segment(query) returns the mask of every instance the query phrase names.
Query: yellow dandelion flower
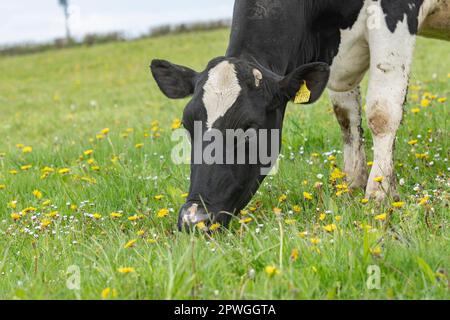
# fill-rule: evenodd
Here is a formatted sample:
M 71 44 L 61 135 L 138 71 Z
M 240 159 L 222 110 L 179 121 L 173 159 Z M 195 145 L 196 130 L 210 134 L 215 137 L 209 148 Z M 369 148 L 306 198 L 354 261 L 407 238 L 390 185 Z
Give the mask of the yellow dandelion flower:
M 22 212 L 24 215 L 31 212 L 35 212 L 38 210 L 34 207 L 28 207 L 24 209 L 23 208 Z
M 335 168 L 331 174 L 330 179 L 331 181 L 335 181 L 339 179 L 342 179 L 347 175 L 338 168 Z
M 287 195 L 284 194 L 280 196 L 278 200 L 280 201 L 278 202 L 285 202 L 287 199 Z
M 307 237 L 308 236 L 308 232 L 306 231 L 302 232 L 301 231 L 298 235 L 299 237 L 303 239 Z
M 295 213 L 299 213 L 303 210 L 302 209 L 299 205 L 295 205 L 293 208 L 293 210 Z
M 13 169 L 11 170 L 9 170 L 9 174 L 13 175 L 17 175 L 18 173 L 18 171 Z
M 101 298 L 104 300 L 112 298 L 116 298 L 117 296 L 117 291 L 116 289 L 112 289 L 108 287 L 108 288 L 103 289 L 101 293 Z
M 98 220 L 102 218 L 102 215 L 98 213 L 94 213 L 92 217 L 96 220 Z
M 25 154 L 31 153 L 33 150 L 34 149 L 30 146 L 25 146 L 24 148 L 23 146 L 22 152 Z
M 23 171 L 27 171 L 32 168 L 32 165 L 30 164 L 26 165 L 24 165 L 19 168 Z
M 139 230 L 136 234 L 141 237 L 145 235 L 145 231 L 143 230 Z
M 91 165 L 95 164 L 95 159 L 91 158 L 87 160 L 87 162 L 90 166 Z
M 54 218 L 58 217 L 59 213 L 58 211 L 53 211 L 45 215 L 46 217 L 50 218 Z
M 317 245 L 321 243 L 321 239 L 317 238 L 312 238 L 311 237 L 310 242 L 312 245 Z
M 371 249 L 370 248 L 370 253 L 375 256 L 377 257 L 381 256 L 382 252 L 382 248 L 379 246 L 377 246 L 375 247 Z
M 337 230 L 337 226 L 334 224 L 329 224 L 331 225 L 327 225 L 322 228 L 327 232 L 331 232 L 330 233 L 335 231 Z
M 421 109 L 417 108 L 413 108 L 412 110 L 411 108 L 411 112 L 414 114 L 417 114 L 421 112 Z
M 421 154 L 415 154 L 415 157 L 420 160 L 425 160 L 429 159 L 429 155 L 425 153 Z
M 128 216 L 128 220 L 133 222 L 139 220 L 139 216 L 138 215 L 134 215 L 129 217 Z
M 58 170 L 58 173 L 62 175 L 65 175 L 70 173 L 72 171 L 68 168 L 62 168 Z
M 129 241 L 124 245 L 125 250 L 126 249 L 131 248 L 135 246 L 137 241 L 137 239 L 134 239 Z
M 42 202 L 42 206 L 45 207 L 49 207 L 47 206 L 51 205 L 52 201 L 50 200 L 46 200 Z
M 18 213 L 13 213 L 10 215 L 13 220 L 16 221 L 20 220 L 21 219 L 21 215 Z
M 158 219 L 159 218 L 163 218 L 168 216 L 169 214 L 169 210 L 165 208 L 161 209 L 160 209 L 157 214 Z
M 385 221 L 387 218 L 387 214 L 383 213 L 385 214 L 382 214 L 375 216 L 375 220 L 380 221 Z
M 403 208 L 405 206 L 405 202 L 395 202 L 391 204 L 393 205 L 392 206 L 395 208 Z
M 216 224 L 212 224 L 209 229 L 210 231 L 214 231 L 213 232 L 218 230 L 221 226 L 221 224 L 219 223 L 214 223 Z
M 88 150 L 86 150 L 82 153 L 86 156 L 89 156 L 93 154 L 94 152 L 94 150 L 90 149 Z
M 421 200 L 420 198 L 419 205 L 423 206 L 427 204 L 429 202 L 430 198 L 429 196 L 427 196 L 423 197 Z
M 361 200 L 362 205 L 363 204 L 367 204 L 369 201 L 369 199 L 365 198 Z
M 135 272 L 135 268 L 131 267 L 122 267 L 117 269 L 118 272 L 124 274 L 134 273 Z
M 294 219 L 286 219 L 285 222 L 287 225 L 294 225 L 297 221 Z
M 275 215 L 281 215 L 282 213 L 282 209 L 280 208 L 275 207 L 277 208 L 273 208 L 273 211 Z
M 420 105 L 422 106 L 420 107 L 426 108 L 430 106 L 431 102 L 429 99 L 425 98 L 426 99 L 422 99 Z
M 241 224 L 245 224 L 249 223 L 253 221 L 253 219 L 249 217 L 249 218 L 242 219 L 238 222 Z
M 202 231 L 207 231 L 208 229 L 205 223 L 203 222 L 199 222 L 201 223 L 196 224 L 196 228 L 197 228 Z
M 293 249 L 290 256 L 291 261 L 295 262 L 296 261 L 298 260 L 299 256 L 299 250 L 297 249 Z
M 122 217 L 123 215 L 121 213 L 113 212 L 110 214 L 110 217 L 113 219 L 117 219 Z
M 447 99 L 446 97 L 441 97 L 443 98 L 439 98 L 437 101 L 440 103 L 444 103 L 448 100 Z
M 382 176 L 377 176 L 379 177 L 376 177 L 375 176 L 374 181 L 378 183 L 382 183 L 384 181 L 384 177 Z
M 109 128 L 105 128 L 100 131 L 100 132 L 102 135 L 106 135 L 110 133 L 110 129 Z
M 135 145 L 135 147 L 136 149 L 140 149 L 144 147 L 144 143 L 139 143 Z
M 44 219 L 43 221 L 42 219 L 40 226 L 43 229 L 45 229 L 53 222 L 49 219 Z
M 417 144 L 418 142 L 418 140 L 411 140 L 407 143 L 412 146 L 413 146 Z
M 13 201 L 8 202 L 7 207 L 12 209 L 16 209 L 17 207 L 17 203 L 19 203 L 15 200 L 11 200 Z
M 158 201 L 162 200 L 164 197 L 163 195 L 157 195 L 153 197 L 155 198 L 154 199 Z
M 20 144 L 16 144 L 16 148 L 21 149 L 22 149 L 26 146 L 24 144 L 18 143 Z
M 276 276 L 276 275 L 280 274 L 280 271 L 274 266 L 268 266 L 266 267 L 265 268 L 265 273 L 270 277 Z
M 336 222 L 338 222 L 342 221 L 342 216 L 339 215 L 335 217 Z
M 313 198 L 312 194 L 311 194 L 307 192 L 303 192 L 303 196 L 305 200 L 313 200 Z
M 171 125 L 171 129 L 173 130 L 177 130 L 177 129 L 181 128 L 182 125 L 182 121 L 179 119 L 174 119 Z
M 4 184 L 0 184 L 0 190 L 5 190 L 6 189 L 6 185 Z
M 334 155 L 330 155 L 328 158 L 328 162 L 329 160 L 331 162 L 336 160 L 336 157 Z
M 42 196 L 42 192 L 38 190 L 34 190 L 32 193 L 35 198 L 40 199 L 41 199 L 43 195 Z

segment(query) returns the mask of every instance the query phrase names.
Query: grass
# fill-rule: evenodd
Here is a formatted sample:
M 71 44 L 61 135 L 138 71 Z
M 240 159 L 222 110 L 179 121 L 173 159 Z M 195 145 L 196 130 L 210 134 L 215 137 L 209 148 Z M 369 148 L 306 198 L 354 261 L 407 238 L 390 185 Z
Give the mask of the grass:
M 340 132 L 326 96 L 313 107 L 289 106 L 280 173 L 267 180 L 250 205 L 243 220 L 235 219 L 230 230 L 206 235 L 200 231 L 190 235 L 175 232 L 177 213 L 188 187 L 189 167 L 172 165 L 170 155 L 174 143 L 170 140 L 172 121 L 181 116 L 185 101 L 168 101 L 157 89 L 148 70 L 150 59 L 160 57 L 201 70 L 210 58 L 224 54 L 229 31 L 219 30 L 86 48 L 77 48 L 20 57 L 0 58 L 0 231 L 0 299 L 354 299 L 448 299 L 450 256 L 448 198 L 448 102 L 436 99 L 449 96 L 449 43 L 419 39 L 404 122 L 398 137 L 396 162 L 403 208 L 393 208 L 390 203 L 380 207 L 374 203 L 362 204 L 363 192 L 335 195 L 341 180 L 331 183 L 332 163 L 342 168 Z M 378 290 L 367 286 L 370 270 L 381 271 L 381 281 Z M 436 94 L 429 107 L 421 107 L 420 99 Z M 366 129 L 367 151 L 370 156 L 371 136 Z M 168 215 L 162 218 L 157 216 L 161 209 L 168 209 Z M 77 286 L 76 275 L 80 275 L 80 290 L 70 290 Z M 313 200 L 305 200 L 303 192 L 311 193 Z M 319 181 L 324 185 L 318 189 L 314 185 Z M 275 215 L 274 206 L 283 212 Z

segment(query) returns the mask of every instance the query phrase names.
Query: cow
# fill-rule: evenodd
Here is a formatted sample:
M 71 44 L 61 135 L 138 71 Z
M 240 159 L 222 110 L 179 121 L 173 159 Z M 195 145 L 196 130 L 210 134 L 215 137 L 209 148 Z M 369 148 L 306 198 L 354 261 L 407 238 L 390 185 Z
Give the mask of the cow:
M 191 98 L 183 113 L 182 123 L 190 134 L 193 152 L 204 149 L 206 144 L 194 137 L 194 123 L 200 122 L 202 134 L 213 129 L 224 132 L 229 129 L 282 130 L 285 113 L 289 101 L 296 100 L 301 92 L 300 103 L 311 104 L 317 101 L 327 87 L 335 113 L 342 131 L 344 146 L 344 166 L 347 180 L 350 188 L 365 188 L 367 197 L 380 201 L 397 197 L 393 155 L 397 131 L 401 125 L 416 38 L 419 34 L 448 40 L 450 27 L 450 0 L 237 0 L 235 4 L 229 45 L 225 55 L 211 60 L 204 71 L 200 72 L 163 60 L 156 59 L 151 62 L 151 71 L 160 89 L 169 99 Z M 178 226 L 180 230 L 188 230 L 202 222 L 227 227 L 233 215 L 239 213 L 250 201 L 264 179 L 260 162 L 250 164 L 196 163 L 192 162 L 189 195 L 179 214 Z M 367 71 L 370 76 L 366 106 L 367 123 L 373 135 L 374 157 L 372 169 L 368 173 L 362 126 L 362 103 L 359 85 Z

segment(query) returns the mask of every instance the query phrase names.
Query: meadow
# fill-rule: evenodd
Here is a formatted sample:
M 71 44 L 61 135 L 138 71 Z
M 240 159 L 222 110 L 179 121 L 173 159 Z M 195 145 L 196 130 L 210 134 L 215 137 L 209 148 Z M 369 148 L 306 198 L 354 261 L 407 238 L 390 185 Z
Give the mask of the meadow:
M 419 39 L 402 128 L 397 141 L 396 164 L 401 202 L 389 201 L 382 205 L 365 200 L 363 191 L 348 191 L 342 171 L 342 144 L 339 129 L 326 94 L 316 105 L 305 107 L 289 105 L 284 134 L 283 154 L 278 174 L 267 179 L 249 206 L 232 222 L 231 229 L 206 233 L 199 228 L 192 234 L 176 232 L 177 215 L 188 189 L 189 166 L 172 164 L 171 132 L 180 126 L 179 119 L 186 101 L 170 101 L 159 92 L 148 68 L 151 58 L 159 57 L 202 70 L 210 59 L 224 54 L 229 30 L 218 30 L 118 43 L 53 51 L 25 56 L 0 58 L 0 274 L 0 299 L 448 299 L 450 262 L 449 222 L 448 101 L 450 90 L 450 43 Z M 370 131 L 364 123 L 369 161 L 372 155 Z

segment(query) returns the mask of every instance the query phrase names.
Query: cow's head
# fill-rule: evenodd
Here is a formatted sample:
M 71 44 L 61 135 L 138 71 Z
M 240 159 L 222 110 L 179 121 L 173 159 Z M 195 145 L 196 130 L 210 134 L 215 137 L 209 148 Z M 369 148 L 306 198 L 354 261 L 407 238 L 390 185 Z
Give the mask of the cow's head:
M 151 70 L 159 87 L 166 96 L 174 100 L 192 96 L 184 111 L 182 121 L 184 126 L 190 134 L 192 147 L 190 188 L 187 202 L 181 209 L 179 219 L 179 229 L 189 228 L 201 222 L 210 223 L 219 223 L 223 226 L 227 226 L 233 214 L 238 213 L 246 206 L 259 187 L 273 161 L 267 162 L 267 158 L 261 159 L 262 154 L 276 158 L 280 152 L 281 132 L 285 110 L 288 101 L 294 98 L 302 85 L 306 84 L 311 96 L 303 103 L 313 103 L 320 97 L 326 86 L 329 76 L 329 66 L 323 63 L 314 63 L 302 66 L 286 76 L 280 76 L 254 63 L 240 59 L 220 57 L 212 60 L 204 71 L 199 73 L 191 69 L 161 60 L 152 61 Z M 222 151 L 208 149 L 212 141 L 223 147 Z M 204 155 L 214 155 L 215 161 L 204 160 Z M 223 133 L 223 139 L 216 138 L 217 133 Z M 230 141 L 232 131 L 237 134 Z M 267 150 L 261 151 L 263 145 Z

